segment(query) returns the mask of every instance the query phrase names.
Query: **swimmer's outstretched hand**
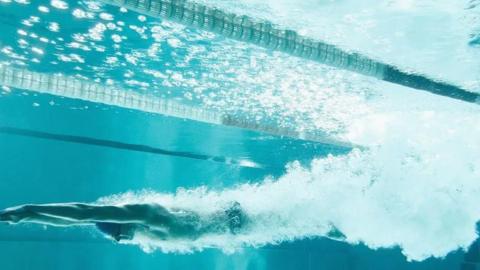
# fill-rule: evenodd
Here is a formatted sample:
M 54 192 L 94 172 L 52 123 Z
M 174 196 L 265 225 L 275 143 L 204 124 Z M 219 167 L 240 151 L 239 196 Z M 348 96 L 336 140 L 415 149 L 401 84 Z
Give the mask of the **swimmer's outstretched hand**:
M 0 210 L 0 222 L 2 222 L 17 223 L 23 219 L 28 216 L 28 210 L 23 206 L 18 206 L 20 207 L 8 208 L 4 210 Z
M 0 212 L 0 221 L 3 222 L 8 221 L 8 217 L 6 211 L 2 210 Z

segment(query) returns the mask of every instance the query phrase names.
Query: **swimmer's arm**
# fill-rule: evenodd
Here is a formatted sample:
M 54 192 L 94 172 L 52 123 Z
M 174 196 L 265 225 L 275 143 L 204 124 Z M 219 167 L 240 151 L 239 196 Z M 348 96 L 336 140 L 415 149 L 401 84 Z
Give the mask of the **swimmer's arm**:
M 76 203 L 65 203 L 61 204 L 57 204 L 25 205 L 9 209 L 3 212 L 4 220 L 7 215 L 15 216 L 13 222 L 26 222 L 47 223 L 51 224 L 57 221 L 60 226 L 101 222 L 130 223 L 138 223 L 149 224 L 149 223 L 163 220 L 164 224 L 170 220 L 168 217 L 168 211 L 161 207 L 144 204 L 133 204 L 121 206 L 107 206 Z
M 18 223 L 21 222 L 35 223 L 44 225 L 59 226 L 84 225 L 84 223 L 71 220 L 63 219 L 44 215 L 36 213 L 30 212 L 25 211 L 24 207 L 15 207 L 0 211 L 0 222 Z

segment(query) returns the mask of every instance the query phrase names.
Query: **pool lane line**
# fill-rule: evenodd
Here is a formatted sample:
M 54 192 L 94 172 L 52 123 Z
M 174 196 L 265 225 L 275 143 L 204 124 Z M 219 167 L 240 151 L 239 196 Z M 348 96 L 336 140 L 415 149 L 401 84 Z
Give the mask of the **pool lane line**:
M 35 72 L 24 68 L 16 68 L 0 63 L 0 85 L 42 93 L 109 105 L 146 112 L 164 115 L 170 117 L 186 119 L 209 124 L 239 128 L 284 137 L 315 142 L 347 149 L 360 146 L 337 140 L 320 131 L 313 131 L 301 132 L 292 128 L 276 126 L 258 122 L 251 117 L 220 112 L 180 103 L 170 99 L 161 98 L 148 93 L 142 93 L 117 87 L 100 84 L 87 79 L 83 79 L 57 74 Z
M 170 156 L 193 159 L 205 161 L 210 161 L 224 164 L 242 167 L 261 169 L 265 168 L 265 167 L 252 161 L 248 160 L 235 159 L 221 156 L 213 156 L 188 152 L 167 150 L 146 145 L 126 143 L 116 141 L 80 136 L 52 133 L 33 130 L 10 127 L 0 126 L 0 133 L 4 134 L 20 136 L 34 138 L 65 142 L 103 147 L 117 149 L 161 155 Z
M 169 20 L 221 35 L 225 37 L 252 44 L 275 51 L 279 51 L 305 59 L 311 60 L 337 68 L 347 70 L 396 84 L 467 102 L 480 104 L 480 93 L 473 92 L 453 84 L 430 78 L 425 75 L 404 71 L 395 66 L 381 62 L 356 52 L 350 52 L 324 42 L 300 35 L 295 31 L 281 28 L 268 21 L 262 21 L 246 16 L 230 13 L 189 0 L 97 0 L 100 2 L 125 8 L 151 17 Z

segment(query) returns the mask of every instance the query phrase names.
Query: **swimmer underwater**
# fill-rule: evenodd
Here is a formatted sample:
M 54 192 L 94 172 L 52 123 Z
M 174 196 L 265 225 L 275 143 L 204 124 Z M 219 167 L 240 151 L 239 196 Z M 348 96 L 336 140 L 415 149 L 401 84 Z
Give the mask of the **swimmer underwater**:
M 166 240 L 182 239 L 189 240 L 194 240 L 206 234 L 230 233 L 235 234 L 241 231 L 247 221 L 247 217 L 238 202 L 233 202 L 228 208 L 204 217 L 192 211 L 181 209 L 168 209 L 157 204 L 128 204 L 116 206 L 75 203 L 41 204 L 29 204 L 8 208 L 0 211 L 0 222 L 6 222 L 10 224 L 25 223 L 32 223 L 55 226 L 76 226 L 93 225 L 108 237 L 118 242 L 132 240 L 135 236 L 140 235 L 151 239 Z

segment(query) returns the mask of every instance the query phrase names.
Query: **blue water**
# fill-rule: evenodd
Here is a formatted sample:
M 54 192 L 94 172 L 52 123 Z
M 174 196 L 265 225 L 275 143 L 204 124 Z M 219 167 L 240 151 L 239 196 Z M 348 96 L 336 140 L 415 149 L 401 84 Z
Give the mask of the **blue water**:
M 147 253 L 140 245 L 120 245 L 112 242 L 91 228 L 55 228 L 36 225 L 0 225 L 0 269 L 346 269 L 382 269 L 467 270 L 480 268 L 480 245 L 470 237 L 475 231 L 475 223 L 463 224 L 465 213 L 455 213 L 455 199 L 439 205 L 434 190 L 447 189 L 438 174 L 448 163 L 452 169 L 446 173 L 457 174 L 462 187 L 476 189 L 478 146 L 464 129 L 452 127 L 452 136 L 436 144 L 408 145 L 403 138 L 411 136 L 413 144 L 442 128 L 415 123 L 416 119 L 452 120 L 440 112 L 447 108 L 457 115 L 457 123 L 478 123 L 478 110 L 434 97 L 384 90 L 397 88 L 327 69 L 324 80 L 315 75 L 324 69 L 313 64 L 186 28 L 108 6 L 96 5 L 94 1 L 67 1 L 68 9 L 56 9 L 49 0 L 25 4 L 14 1 L 0 1 L 0 63 L 37 71 L 77 76 L 181 101 L 215 110 L 247 112 L 257 117 L 270 117 L 280 125 L 314 125 L 333 134 L 348 133 L 356 144 L 370 141 L 347 132 L 357 124 L 351 115 L 368 115 L 370 107 L 374 107 L 380 119 L 366 117 L 368 123 L 379 124 L 392 119 L 391 131 L 373 133 L 384 146 L 377 153 L 379 158 L 366 159 L 373 172 L 357 170 L 365 164 L 350 149 L 208 124 L 17 89 L 2 88 L 0 96 L 0 126 L 59 135 L 71 135 L 152 147 L 171 151 L 249 161 L 259 165 L 256 169 L 215 161 L 133 151 L 124 149 L 0 133 L 0 209 L 26 203 L 93 202 L 103 197 L 143 190 L 164 194 L 206 186 L 215 191 L 236 190 L 253 192 L 231 193 L 248 202 L 259 198 L 255 185 L 263 186 L 265 178 L 281 184 L 270 187 L 282 194 L 270 198 L 282 207 L 267 206 L 269 197 L 258 203 L 257 209 L 274 209 L 280 217 L 291 216 L 288 233 L 275 233 L 279 226 L 264 231 L 270 238 L 263 242 L 247 241 L 232 252 L 223 246 L 198 250 L 163 252 L 160 248 Z M 407 213 L 408 220 L 397 222 L 393 229 L 389 219 L 396 221 L 395 215 L 370 220 L 373 228 L 385 228 L 386 232 L 370 232 L 361 216 L 355 214 L 356 201 L 342 202 L 355 197 L 359 188 L 349 188 L 348 181 L 352 175 L 373 182 L 361 187 L 363 193 L 376 180 L 386 186 L 380 194 L 407 194 L 412 190 L 433 198 L 430 203 L 418 199 L 418 215 Z M 317 232 L 315 227 L 302 228 L 310 222 L 322 225 L 323 214 L 332 216 L 353 236 L 346 241 L 334 241 Z M 378 200 L 366 207 L 358 205 L 359 214 L 378 204 L 394 209 L 415 208 L 417 204 L 401 205 L 412 198 L 405 195 L 398 200 Z M 343 191 L 332 189 L 332 196 L 322 201 L 316 196 L 325 194 L 317 190 L 305 195 L 287 193 L 334 186 L 318 184 L 329 179 L 339 180 L 338 186 L 346 187 Z M 455 158 L 459 152 L 474 162 L 466 169 L 439 153 L 434 160 L 430 154 L 439 144 Z M 392 173 L 421 178 L 416 189 L 387 181 Z M 288 182 L 303 171 L 286 165 L 295 161 L 304 168 L 312 181 Z M 325 99 L 314 99 L 310 93 L 335 88 L 331 96 L 332 104 L 325 104 Z M 444 220 L 433 205 L 442 208 L 462 225 Z M 107 30 L 99 37 L 88 35 L 101 22 Z M 91 19 L 71 16 L 76 9 L 91 12 Z M 453 81 L 476 78 L 470 74 L 451 74 Z M 382 106 L 405 117 L 403 122 L 382 111 Z M 391 148 L 407 156 L 407 166 L 392 153 Z M 431 243 L 424 243 L 430 226 L 435 236 Z M 364 232 L 357 233 L 351 226 L 357 222 Z M 443 222 L 429 224 L 430 214 Z M 118 44 L 112 34 L 117 34 L 124 40 Z M 431 68 L 436 75 L 443 75 L 443 70 Z M 60 24 L 59 31 L 51 27 L 52 22 Z M 469 131 L 474 135 L 480 134 L 473 126 Z M 49 13 L 40 11 L 40 6 L 48 7 Z M 385 240 L 381 236 L 390 234 L 393 238 Z M 436 119 L 427 112 L 439 113 Z M 442 51 L 434 46 L 432 54 Z M 311 160 L 326 161 L 319 165 Z M 413 160 L 428 161 L 410 164 Z M 34 22 L 32 27 L 23 20 Z M 416 63 L 419 68 L 428 65 Z M 460 143 L 449 148 L 458 139 Z
M 257 248 L 246 248 L 228 255 L 218 250 L 211 249 L 187 255 L 164 254 L 159 251 L 149 254 L 134 246 L 114 244 L 93 230 L 70 228 L 51 228 L 34 225 L 9 226 L 1 224 L 0 230 L 2 269 L 145 269 L 163 268 L 172 269 L 282 269 L 459 269 L 465 258 L 464 252 L 455 252 L 444 259 L 433 259 L 422 262 L 408 263 L 398 248 L 373 251 L 362 245 L 351 245 L 322 238 L 305 240 Z M 72 201 L 93 201 L 102 196 L 124 192 L 130 190 L 150 189 L 163 192 L 172 192 L 179 187 L 190 188 L 203 185 L 221 189 L 244 181 L 256 181 L 268 174 L 277 175 L 282 173 L 283 169 L 242 169 L 207 161 L 201 161 L 98 147 L 1 134 L 1 207 L 27 203 L 42 203 Z M 139 112 L 129 111 L 45 95 L 23 95 L 21 90 L 0 99 L 2 125 L 66 134 L 72 134 L 168 147 L 172 149 L 186 149 L 212 154 L 216 152 L 234 157 L 246 156 L 258 162 L 266 161 L 271 157 L 269 151 L 257 151 L 263 148 L 285 148 L 284 154 L 278 154 L 280 160 L 305 159 L 328 153 L 342 154 L 341 150 L 272 138 L 265 141 L 255 142 L 257 135 L 236 130 L 203 126 L 195 123 L 164 118 Z M 193 135 L 202 130 L 202 137 Z M 33 101 L 41 106 L 32 107 Z M 52 100 L 56 105 L 48 105 Z

